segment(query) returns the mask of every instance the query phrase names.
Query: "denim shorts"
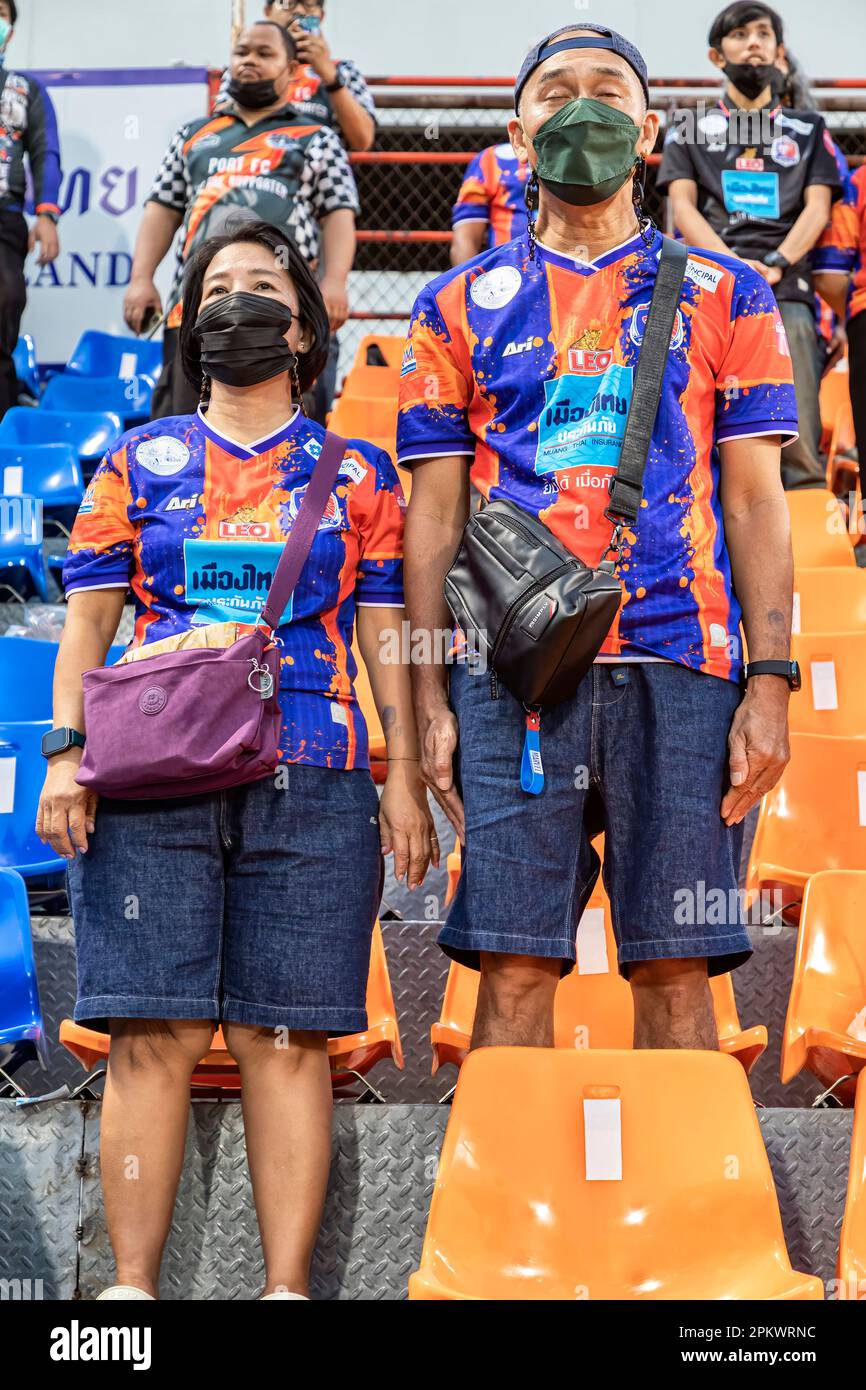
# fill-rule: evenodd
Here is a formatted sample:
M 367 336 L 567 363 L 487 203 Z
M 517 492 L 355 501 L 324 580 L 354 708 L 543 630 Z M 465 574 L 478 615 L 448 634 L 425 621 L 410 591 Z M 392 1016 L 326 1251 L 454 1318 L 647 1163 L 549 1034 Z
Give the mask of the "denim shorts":
M 521 791 L 520 766 L 526 716 L 521 704 L 493 677 L 458 663 L 451 671 L 451 702 L 459 723 L 457 778 L 466 809 L 466 842 L 461 880 L 439 943 L 451 958 L 478 969 L 480 951 L 562 959 L 564 975 L 572 969 L 576 958 L 576 928 L 598 875 L 598 857 L 591 843 L 587 820 L 595 809 L 605 830 L 603 880 L 610 899 L 621 973 L 627 976 L 630 963 L 665 958 L 707 958 L 711 976 L 745 962 L 751 952 L 737 891 L 743 825 L 727 828 L 719 813 L 727 784 L 727 734 L 742 693 L 736 684 L 668 663 L 595 664 L 572 698 L 541 716 L 540 747 L 545 782 L 540 796 Z
M 75 929 L 78 983 L 74 1020 L 104 1030 L 109 1018 L 204 1019 L 341 1034 L 361 1031 L 368 1025 L 365 1004 L 372 932 L 380 898 L 382 873 L 377 794 L 369 772 L 289 763 L 278 775 L 222 792 L 158 801 L 100 800 L 87 854 L 78 853 L 69 866 L 70 897 Z

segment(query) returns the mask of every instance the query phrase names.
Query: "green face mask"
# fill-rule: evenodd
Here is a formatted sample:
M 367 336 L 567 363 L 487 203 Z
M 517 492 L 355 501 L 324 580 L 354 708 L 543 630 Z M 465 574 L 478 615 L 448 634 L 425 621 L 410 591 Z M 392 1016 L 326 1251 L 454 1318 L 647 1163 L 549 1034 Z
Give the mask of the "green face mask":
M 641 130 L 628 117 L 607 103 L 587 98 L 578 98 L 567 103 L 545 122 L 535 134 L 533 142 L 537 157 L 537 174 L 540 182 L 559 199 L 574 205 L 596 204 L 610 198 L 624 185 L 636 162 L 636 146 Z

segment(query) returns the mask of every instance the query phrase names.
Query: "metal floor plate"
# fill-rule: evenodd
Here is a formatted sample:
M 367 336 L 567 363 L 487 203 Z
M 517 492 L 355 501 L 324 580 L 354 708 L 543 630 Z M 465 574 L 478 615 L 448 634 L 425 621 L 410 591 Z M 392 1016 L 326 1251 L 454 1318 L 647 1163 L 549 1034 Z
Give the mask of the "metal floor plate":
M 334 1117 L 333 1160 L 324 1221 L 314 1260 L 312 1289 L 315 1300 L 397 1300 L 405 1298 L 408 1275 L 418 1265 L 438 1155 L 450 1111 L 441 1105 L 338 1106 Z M 98 1177 L 99 1105 L 67 1102 L 36 1108 L 21 1108 L 0 1101 L 0 1279 L 43 1280 L 45 1298 L 70 1298 L 75 1287 L 79 1189 L 83 1187 L 80 1295 L 89 1300 L 112 1279 L 112 1261 L 105 1228 Z M 262 1263 L 247 1168 L 239 1103 L 198 1103 L 192 1107 L 184 1174 L 163 1268 L 162 1296 L 169 1300 L 240 1300 L 257 1298 L 262 1286 Z M 789 1252 L 794 1268 L 833 1280 L 847 1180 L 851 1127 L 850 1111 L 759 1110 L 758 1114 L 775 1179 Z

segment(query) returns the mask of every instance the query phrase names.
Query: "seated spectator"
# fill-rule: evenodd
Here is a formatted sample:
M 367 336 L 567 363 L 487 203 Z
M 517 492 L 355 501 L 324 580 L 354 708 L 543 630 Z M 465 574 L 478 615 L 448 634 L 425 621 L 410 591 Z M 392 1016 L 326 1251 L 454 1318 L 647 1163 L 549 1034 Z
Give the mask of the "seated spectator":
M 304 1299 L 328 1178 L 332 1122 L 327 1036 L 363 1031 L 371 939 L 381 891 L 382 854 L 394 849 L 396 874 L 414 888 L 424 877 L 435 835 L 420 775 L 408 667 L 383 658 L 383 635 L 403 622 L 402 565 L 403 498 L 395 469 L 383 451 L 353 439 L 277 635 L 280 651 L 281 759 L 275 775 L 220 791 L 170 799 L 98 799 L 76 780 L 85 738 L 82 672 L 105 661 L 130 585 L 135 597 L 134 651 L 190 645 L 225 645 L 259 619 L 281 544 L 286 541 L 327 434 L 304 416 L 298 403 L 327 352 L 328 318 L 318 286 L 288 234 L 266 224 L 244 222 L 237 232 L 206 240 L 191 257 L 185 274 L 180 356 L 200 404 L 196 413 L 157 421 L 124 435 L 97 470 L 72 532 L 63 576 L 69 608 L 55 672 L 54 716 L 68 747 L 50 757 L 36 825 L 39 834 L 68 860 L 77 957 L 76 1020 L 112 1033 L 101 1129 L 101 1174 L 118 1282 L 100 1298 L 153 1300 L 183 1161 L 191 1074 L 220 1024 L 242 1079 L 247 1148 L 265 1259 L 265 1298 Z M 365 723 L 355 694 L 352 644 L 355 625 L 388 744 L 389 772 L 380 803 L 370 776 Z M 137 1181 L 129 1182 L 129 1154 L 137 1155 Z M 207 580 L 219 565 L 219 592 Z
M 525 199 L 525 191 L 528 179 L 528 165 L 519 161 L 508 141 L 484 149 L 468 165 L 452 214 L 451 265 L 456 266 L 487 249 L 526 234 L 528 220 Z
M 676 226 L 688 242 L 716 252 L 734 254 L 754 267 L 773 289 L 781 313 L 792 358 L 800 435 L 782 453 L 782 473 L 786 488 L 824 486 L 825 466 L 820 454 L 820 417 L 818 394 L 821 367 L 815 334 L 812 278 L 807 256 L 824 230 L 841 187 L 829 136 L 822 118 L 817 112 L 783 110 L 778 96 L 786 81 L 776 62 L 784 53 L 782 20 L 767 4 L 738 0 L 715 18 L 709 36 L 711 62 L 727 76 L 725 96 L 695 123 L 694 112 L 675 113 L 666 137 L 657 187 L 669 193 Z
M 162 304 L 153 277 L 182 224 L 183 228 L 174 283 L 167 302 L 163 373 L 154 396 L 154 414 L 184 414 L 195 408 L 196 399 L 175 365 L 181 310 L 181 283 L 184 263 L 201 243 L 224 228 L 229 218 L 260 218 L 289 232 L 312 269 L 324 261 L 327 268 L 320 285 L 333 334 L 348 315 L 347 280 L 354 256 L 357 191 L 343 145 L 330 127 L 301 121 L 286 94 L 298 71 L 294 42 L 285 28 L 264 20 L 240 32 L 232 54 L 228 90 L 212 115 L 187 122 L 174 136 L 156 176 L 136 242 L 131 277 L 124 304 L 125 320 L 134 333 L 143 330 L 149 310 L 159 312 Z

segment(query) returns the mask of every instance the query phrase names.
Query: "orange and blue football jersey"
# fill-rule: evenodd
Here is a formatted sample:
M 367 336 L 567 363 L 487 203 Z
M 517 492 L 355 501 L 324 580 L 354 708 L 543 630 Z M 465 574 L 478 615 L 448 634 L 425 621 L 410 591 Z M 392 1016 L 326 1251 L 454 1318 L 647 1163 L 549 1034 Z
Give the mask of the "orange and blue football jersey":
M 298 412 L 278 432 L 247 447 L 217 433 L 201 414 L 160 419 L 126 433 L 103 459 L 88 487 L 72 532 L 62 578 L 67 596 L 88 589 L 131 586 L 135 601 L 134 648 L 214 622 L 256 623 L 323 443 L 325 429 Z M 357 605 L 401 606 L 404 497 L 389 455 L 367 443 L 353 439 L 349 445 L 311 549 L 280 625 L 281 758 L 346 770 L 369 765 L 367 729 L 352 685 L 357 669 L 351 649 Z
M 532 261 L 526 239 L 513 241 L 437 278 L 419 296 L 414 307 L 400 388 L 397 440 L 399 463 L 411 467 L 432 456 L 471 456 L 471 480 L 486 499 L 505 498 L 546 523 L 563 544 L 591 566 L 599 562 L 612 534 L 604 515 L 610 479 L 618 461 L 662 240 L 656 232 L 648 249 L 639 235 L 588 264 L 538 245 Z M 720 500 L 720 442 L 749 436 L 778 435 L 790 443 L 797 431 L 791 360 L 779 312 L 768 283 L 744 261 L 691 247 L 648 457 L 640 517 L 626 534 L 619 572 L 624 590 L 623 606 L 601 652 L 605 656 L 668 659 L 722 678 L 737 680 L 741 666 L 740 607 L 733 589 Z
M 528 219 L 525 203 L 525 189 L 528 177 L 528 166 L 517 159 L 508 142 L 483 149 L 468 165 L 452 214 L 452 227 L 463 221 L 484 221 L 488 223 L 487 248 L 503 244 L 526 233 Z
M 813 270 L 846 273 L 852 276 L 851 290 L 848 306 L 848 318 L 852 317 L 866 309 L 866 166 L 861 166 L 849 176 L 842 199 L 834 205 L 830 222 L 811 254 Z

